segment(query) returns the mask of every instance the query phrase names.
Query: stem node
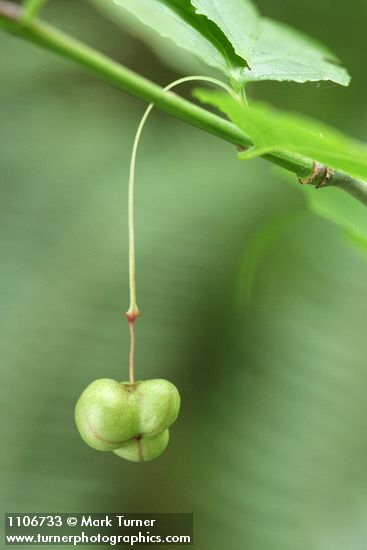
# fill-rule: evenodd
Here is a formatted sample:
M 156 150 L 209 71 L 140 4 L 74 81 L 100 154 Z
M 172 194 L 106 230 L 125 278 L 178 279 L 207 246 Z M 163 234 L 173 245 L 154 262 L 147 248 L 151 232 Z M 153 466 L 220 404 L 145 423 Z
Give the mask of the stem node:
M 299 182 L 303 185 L 314 185 L 318 189 L 330 185 L 330 182 L 335 172 L 330 168 L 326 166 L 320 164 L 316 162 L 313 162 L 313 166 L 311 174 L 304 178 L 299 178 Z
M 125 314 L 129 323 L 134 323 L 137 318 L 141 316 L 141 312 L 137 308 L 133 310 L 129 309 Z

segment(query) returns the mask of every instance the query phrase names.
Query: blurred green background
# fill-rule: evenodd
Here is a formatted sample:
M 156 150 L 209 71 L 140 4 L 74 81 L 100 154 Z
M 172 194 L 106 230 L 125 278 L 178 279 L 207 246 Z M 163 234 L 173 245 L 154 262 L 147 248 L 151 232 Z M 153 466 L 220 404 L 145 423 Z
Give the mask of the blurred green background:
M 124 312 L 128 304 L 126 180 L 132 139 L 145 105 L 100 82 L 77 67 L 31 45 L 1 33 L 0 38 L 0 266 L 0 335 L 2 423 L 1 488 L 4 512 L 89 511 L 154 512 L 193 511 L 197 550 L 361 550 L 367 547 L 367 361 L 367 265 L 365 251 L 358 249 L 338 226 L 310 212 L 306 196 L 278 176 L 265 161 L 238 162 L 233 147 L 156 111 L 146 127 L 138 157 L 136 193 L 136 224 L 139 304 L 145 316 L 137 324 L 137 376 L 143 378 L 166 377 L 181 388 L 182 412 L 171 432 L 171 444 L 159 460 L 142 465 L 126 463 L 112 454 L 93 451 L 82 442 L 74 425 L 74 405 L 82 390 L 95 378 L 127 379 L 128 333 Z M 340 0 L 306 0 L 282 2 L 257 1 L 263 13 L 289 23 L 324 41 L 350 70 L 354 81 L 348 90 L 333 85 L 253 84 L 249 95 L 271 101 L 274 105 L 311 114 L 365 140 L 367 135 L 365 51 L 367 10 L 366 0 L 355 0 L 348 6 Z M 161 42 L 149 47 L 151 33 L 123 18 L 117 26 L 85 0 L 51 0 L 44 17 L 161 85 L 187 73 L 193 63 L 172 46 L 161 56 Z M 322 190 L 324 199 L 340 191 Z

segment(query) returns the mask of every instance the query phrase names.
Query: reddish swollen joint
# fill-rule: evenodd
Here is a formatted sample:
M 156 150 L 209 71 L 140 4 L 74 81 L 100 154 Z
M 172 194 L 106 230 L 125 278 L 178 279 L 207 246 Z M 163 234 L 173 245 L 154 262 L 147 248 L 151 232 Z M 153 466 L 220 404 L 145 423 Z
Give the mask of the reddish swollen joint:
M 129 323 L 129 324 L 133 324 L 137 318 L 141 315 L 139 311 L 127 311 L 125 314 Z

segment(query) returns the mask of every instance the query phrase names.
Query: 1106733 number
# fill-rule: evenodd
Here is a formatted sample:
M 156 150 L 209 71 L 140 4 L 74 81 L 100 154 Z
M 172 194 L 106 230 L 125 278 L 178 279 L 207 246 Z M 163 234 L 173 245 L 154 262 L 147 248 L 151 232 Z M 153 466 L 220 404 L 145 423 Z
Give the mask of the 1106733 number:
M 13 516 L 7 516 L 8 523 L 10 527 L 39 527 L 43 526 L 54 527 L 59 527 L 63 525 L 62 518 L 58 515 L 54 516 L 50 515 L 37 515 L 31 516 L 27 515 Z

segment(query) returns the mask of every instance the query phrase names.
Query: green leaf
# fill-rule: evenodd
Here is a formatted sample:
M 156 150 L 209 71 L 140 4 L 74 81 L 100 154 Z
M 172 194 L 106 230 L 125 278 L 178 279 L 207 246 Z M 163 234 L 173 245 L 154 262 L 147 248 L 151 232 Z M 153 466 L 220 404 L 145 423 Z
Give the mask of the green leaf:
M 196 90 L 195 96 L 203 102 L 216 107 L 228 116 L 230 120 L 248 135 L 254 144 L 248 151 L 239 154 L 239 158 L 245 160 L 273 152 L 286 152 L 300 155 L 322 163 L 332 168 L 363 180 L 367 180 L 367 146 L 361 142 L 346 136 L 337 130 L 323 123 L 304 116 L 280 111 L 261 103 L 252 103 L 250 108 L 228 95 L 207 90 Z
M 262 81 L 266 80 L 303 82 L 327 80 L 346 86 L 350 83 L 350 77 L 345 69 L 339 66 L 337 58 L 327 48 L 317 41 L 283 24 L 263 17 L 259 34 L 252 57 L 253 65 L 251 69 L 244 69 L 243 77 L 247 81 Z
M 207 16 L 212 21 L 221 29 L 233 46 L 236 53 L 245 60 L 250 68 L 252 65 L 252 60 L 254 51 L 260 28 L 260 17 L 257 10 L 249 0 L 228 0 L 224 3 L 220 0 L 191 0 L 191 2 L 196 9 L 196 13 Z
M 117 4 L 134 14 L 141 22 L 153 28 L 163 36 L 172 40 L 180 47 L 193 53 L 207 64 L 223 72 L 230 78 L 239 78 L 240 69 L 245 68 L 245 63 L 237 57 L 232 47 L 217 26 L 212 23 L 206 18 L 196 14 L 189 0 L 116 0 Z
M 117 5 L 124 8 L 138 18 L 141 22 L 157 31 L 161 36 L 171 39 L 177 46 L 193 54 L 205 63 L 225 74 L 235 87 L 242 86 L 248 82 L 267 80 L 302 82 L 328 80 L 345 86 L 349 84 L 350 78 L 346 70 L 339 66 L 336 57 L 320 43 L 282 24 L 260 16 L 249 0 L 228 0 L 224 3 L 219 0 L 186 0 L 116 0 Z M 100 0 L 97 7 L 111 13 L 112 0 Z
M 110 0 L 89 0 L 89 3 L 102 15 L 114 23 L 126 33 L 130 36 L 133 35 L 137 37 L 149 47 L 155 54 L 159 58 L 166 64 L 176 71 L 181 71 L 188 74 L 205 74 L 205 70 L 209 74 L 214 73 L 213 76 L 217 74 L 215 68 L 211 71 L 206 64 L 191 52 L 178 46 L 172 42 L 172 48 L 167 48 L 167 39 L 162 36 L 152 28 L 141 24 L 141 21 L 129 11 L 125 9 Z M 131 46 L 134 47 L 132 41 Z
M 221 29 L 232 45 L 236 53 L 246 61 L 249 67 L 241 70 L 241 80 L 248 81 L 274 80 L 279 81 L 288 80 L 301 83 L 311 81 L 329 80 L 344 85 L 349 85 L 350 78 L 346 70 L 339 66 L 337 58 L 324 45 L 285 25 L 269 19 L 260 17 L 258 12 L 249 0 L 228 0 L 224 3 L 219 0 L 191 0 L 198 14 L 205 15 Z

